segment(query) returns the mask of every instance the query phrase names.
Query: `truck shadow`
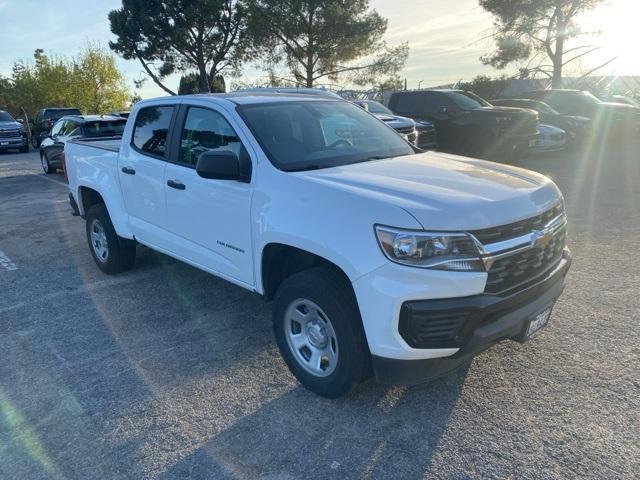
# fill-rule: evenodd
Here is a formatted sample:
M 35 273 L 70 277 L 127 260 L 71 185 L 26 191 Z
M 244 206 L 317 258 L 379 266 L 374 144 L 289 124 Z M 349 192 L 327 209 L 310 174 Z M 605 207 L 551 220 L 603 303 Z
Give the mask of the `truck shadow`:
M 370 382 L 348 397 L 336 400 L 329 400 L 318 397 L 298 386 L 286 394 L 267 403 L 250 415 L 242 417 L 227 429 L 212 438 L 187 456 L 181 458 L 158 477 L 162 479 L 179 478 L 203 479 L 218 478 L 306 479 L 341 478 L 396 478 L 400 479 L 423 478 L 429 474 L 443 434 L 446 430 L 462 389 L 469 367 L 466 365 L 445 377 L 415 387 L 393 387 L 374 384 Z

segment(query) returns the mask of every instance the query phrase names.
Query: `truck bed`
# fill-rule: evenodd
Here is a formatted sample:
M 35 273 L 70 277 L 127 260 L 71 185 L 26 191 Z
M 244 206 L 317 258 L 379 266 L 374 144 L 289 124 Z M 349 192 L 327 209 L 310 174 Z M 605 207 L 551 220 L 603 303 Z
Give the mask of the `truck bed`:
M 114 152 L 118 153 L 122 142 L 122 137 L 97 137 L 95 138 L 87 138 L 72 140 L 68 143 L 74 143 L 91 147 L 97 148 Z

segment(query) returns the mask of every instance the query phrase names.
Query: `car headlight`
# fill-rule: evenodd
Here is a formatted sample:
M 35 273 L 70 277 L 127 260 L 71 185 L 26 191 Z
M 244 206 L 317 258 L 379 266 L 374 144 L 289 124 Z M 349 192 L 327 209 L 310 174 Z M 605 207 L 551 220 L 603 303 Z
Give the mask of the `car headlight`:
M 475 272 L 485 271 L 484 266 L 475 243 L 469 235 L 457 232 L 448 233 L 405 230 L 381 226 L 376 226 L 375 230 L 378 242 L 385 256 L 395 263 L 416 267 L 441 270 Z

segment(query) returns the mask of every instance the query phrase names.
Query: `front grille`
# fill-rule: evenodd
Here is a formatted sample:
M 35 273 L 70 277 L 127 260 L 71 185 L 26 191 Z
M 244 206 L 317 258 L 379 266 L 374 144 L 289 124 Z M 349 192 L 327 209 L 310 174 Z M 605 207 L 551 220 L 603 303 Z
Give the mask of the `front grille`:
M 412 133 L 415 131 L 414 127 L 401 127 L 399 128 L 395 128 L 395 129 L 398 133 L 405 134 L 407 135 Z
M 4 130 L 6 131 L 0 131 L 0 138 L 19 138 L 21 135 L 19 130 L 14 130 L 8 131 Z
M 518 237 L 527 234 L 534 230 L 540 229 L 561 213 L 562 208 L 560 203 L 554 207 L 539 215 L 506 225 L 473 231 L 471 232 L 480 243 L 486 245 Z
M 414 302 L 405 302 L 401 309 L 399 323 L 399 333 L 412 348 L 445 348 L 457 346 L 460 340 L 459 334 L 469 316 L 469 312 L 443 312 L 425 311 L 419 308 L 413 308 Z
M 436 139 L 436 135 L 435 130 L 431 129 L 432 130 L 423 130 L 419 131 L 419 144 L 422 145 L 429 145 L 434 143 Z
M 485 292 L 494 294 L 506 291 L 528 283 L 543 274 L 556 265 L 560 261 L 565 244 L 566 236 L 566 231 L 562 228 L 544 248 L 533 248 L 496 260 L 488 271 L 488 275 Z

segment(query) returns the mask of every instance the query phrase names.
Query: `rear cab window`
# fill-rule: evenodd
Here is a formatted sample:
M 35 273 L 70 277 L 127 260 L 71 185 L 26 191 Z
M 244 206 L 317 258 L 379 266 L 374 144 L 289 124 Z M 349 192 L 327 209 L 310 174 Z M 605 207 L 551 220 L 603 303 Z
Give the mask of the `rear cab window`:
M 161 158 L 165 158 L 166 154 L 167 144 L 169 129 L 175 107 L 171 105 L 156 105 L 142 108 L 138 111 L 135 122 L 131 145 L 138 151 L 144 154 Z

